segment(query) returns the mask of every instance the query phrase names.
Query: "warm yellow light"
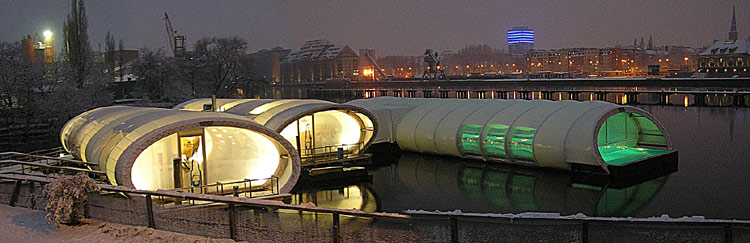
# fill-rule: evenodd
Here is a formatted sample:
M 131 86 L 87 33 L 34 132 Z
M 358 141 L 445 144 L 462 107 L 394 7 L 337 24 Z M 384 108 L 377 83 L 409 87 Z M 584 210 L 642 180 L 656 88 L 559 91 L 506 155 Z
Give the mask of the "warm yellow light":
M 690 59 L 687 57 L 685 57 L 684 60 L 687 61 Z
M 52 32 L 49 30 L 47 30 L 43 32 L 43 37 L 44 35 L 45 40 L 49 40 L 52 36 Z
M 373 74 L 373 70 L 371 69 L 364 69 L 362 73 L 366 76 L 371 75 Z

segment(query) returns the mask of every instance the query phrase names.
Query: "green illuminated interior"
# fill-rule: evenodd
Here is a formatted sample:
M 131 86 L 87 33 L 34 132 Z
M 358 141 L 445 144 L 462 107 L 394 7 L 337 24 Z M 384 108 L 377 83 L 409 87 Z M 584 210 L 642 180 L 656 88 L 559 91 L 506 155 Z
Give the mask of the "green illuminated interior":
M 533 140 L 536 130 L 537 129 L 522 126 L 518 126 L 511 129 L 510 151 L 511 155 L 514 160 L 521 160 L 534 161 L 533 148 Z
M 482 129 L 482 126 L 473 124 L 463 124 L 459 129 L 458 133 L 460 141 L 460 148 L 464 154 L 481 155 L 480 147 L 479 145 L 480 137 Z
M 490 124 L 485 128 L 488 130 L 486 136 L 483 141 L 483 145 L 485 152 L 488 157 L 495 158 L 506 158 L 505 143 L 505 137 L 509 128 L 509 126 L 501 124 Z
M 666 139 L 660 129 L 650 120 L 637 113 L 623 112 L 609 117 L 602 125 L 597 136 L 597 143 L 600 154 L 607 165 L 622 165 L 669 152 L 669 150 L 643 147 L 643 145 L 667 148 Z

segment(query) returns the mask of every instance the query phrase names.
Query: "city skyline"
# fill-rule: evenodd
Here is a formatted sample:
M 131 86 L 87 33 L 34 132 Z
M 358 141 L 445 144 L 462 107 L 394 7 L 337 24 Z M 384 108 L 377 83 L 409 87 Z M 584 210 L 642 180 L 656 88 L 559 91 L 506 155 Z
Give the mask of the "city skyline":
M 293 1 L 261 2 L 222 1 L 208 3 L 200 1 L 112 2 L 86 1 L 92 50 L 98 50 L 107 32 L 111 31 L 118 40 L 122 38 L 127 49 L 166 47 L 167 40 L 162 13 L 168 12 L 177 32 L 186 35 L 189 50 L 199 38 L 236 36 L 248 40 L 248 52 L 280 46 L 295 49 L 308 40 L 324 39 L 358 48 L 374 49 L 377 56 L 394 55 L 420 55 L 426 47 L 438 50 L 456 50 L 470 44 L 486 44 L 499 49 L 507 48 L 505 35 L 507 30 L 520 25 L 536 30 L 536 48 L 551 49 L 581 47 L 601 47 L 632 44 L 632 39 L 652 36 L 656 45 L 676 45 L 696 47 L 710 46 L 713 40 L 726 38 L 730 23 L 732 4 L 736 6 L 739 39 L 746 39 L 750 34 L 750 22 L 746 21 L 750 6 L 747 1 L 728 1 L 717 3 L 710 1 L 662 1 L 655 3 L 644 1 L 591 1 L 570 3 L 520 2 L 505 1 L 497 2 L 415 2 L 401 3 L 397 1 L 361 2 Z M 15 42 L 27 35 L 52 30 L 58 43 L 62 43 L 61 28 L 69 9 L 70 1 L 47 2 L 43 1 L 9 2 L 0 12 L 5 31 L 0 34 L 0 41 Z

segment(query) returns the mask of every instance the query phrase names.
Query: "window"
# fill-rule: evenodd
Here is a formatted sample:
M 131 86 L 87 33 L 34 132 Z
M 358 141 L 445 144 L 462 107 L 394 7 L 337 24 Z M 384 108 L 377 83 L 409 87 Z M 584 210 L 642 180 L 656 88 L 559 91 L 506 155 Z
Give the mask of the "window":
M 501 124 L 490 124 L 485 128 L 488 130 L 486 135 L 482 143 L 484 149 L 487 156 L 491 158 L 499 158 L 506 159 L 505 141 L 505 137 L 508 131 L 509 126 Z
M 459 145 L 462 154 L 481 155 L 479 143 L 480 139 L 481 132 L 483 127 L 479 125 L 471 124 L 463 124 L 459 129 L 458 133 Z
M 537 129 L 521 126 L 511 128 L 511 138 L 509 147 L 511 156 L 514 160 L 519 160 L 534 161 L 533 148 L 533 140 L 536 130 Z

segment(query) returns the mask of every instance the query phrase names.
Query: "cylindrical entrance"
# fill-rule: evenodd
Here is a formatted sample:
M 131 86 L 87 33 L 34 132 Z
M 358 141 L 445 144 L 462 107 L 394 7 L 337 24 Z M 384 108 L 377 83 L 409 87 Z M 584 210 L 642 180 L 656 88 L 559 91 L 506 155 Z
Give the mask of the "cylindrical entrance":
M 608 117 L 601 125 L 597 134 L 597 147 L 603 161 L 608 165 L 620 166 L 669 152 L 669 145 L 663 132 L 653 121 L 641 114 L 634 112 L 619 112 Z
M 253 186 L 260 186 L 271 182 L 270 178 L 276 176 L 278 170 L 286 165 L 289 155 L 281 156 L 280 149 L 268 137 L 256 132 L 242 128 L 219 126 L 212 126 L 193 129 L 173 134 L 159 140 L 148 147 L 136 158 L 131 171 L 131 178 L 133 185 L 137 189 L 151 190 L 202 186 L 220 183 L 224 184 L 246 180 L 253 180 Z M 174 164 L 176 158 L 180 163 Z

